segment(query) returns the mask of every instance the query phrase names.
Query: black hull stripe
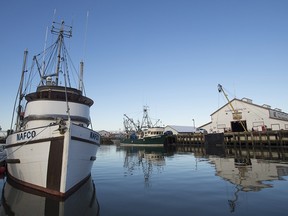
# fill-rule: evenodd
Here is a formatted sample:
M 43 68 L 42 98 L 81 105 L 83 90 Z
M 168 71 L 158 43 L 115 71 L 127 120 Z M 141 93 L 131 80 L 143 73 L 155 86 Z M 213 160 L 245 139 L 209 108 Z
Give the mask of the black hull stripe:
M 6 159 L 5 161 L 7 162 L 5 163 L 14 164 L 20 163 L 20 159 Z
M 89 143 L 95 145 L 100 146 L 100 144 L 94 141 L 89 140 L 77 137 L 73 136 L 70 138 L 73 140 L 81 141 L 82 142 Z
M 63 156 L 64 143 L 64 139 L 65 138 L 51 141 L 48 159 L 47 175 L 46 184 L 46 188 L 50 189 L 51 190 L 60 191 L 61 179 L 62 166 Z

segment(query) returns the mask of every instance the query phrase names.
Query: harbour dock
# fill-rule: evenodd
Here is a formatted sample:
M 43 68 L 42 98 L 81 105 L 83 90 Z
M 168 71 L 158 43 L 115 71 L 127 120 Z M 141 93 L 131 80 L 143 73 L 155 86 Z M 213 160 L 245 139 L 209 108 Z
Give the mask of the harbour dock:
M 231 146 L 236 146 L 241 147 L 245 146 L 250 147 L 258 146 L 267 147 L 277 147 L 282 146 L 288 148 L 288 130 L 279 130 L 277 131 L 267 131 L 235 132 L 227 132 L 223 133 L 203 134 L 199 133 L 189 134 L 179 134 L 174 136 L 174 140 L 170 138 L 165 144 L 167 148 L 168 147 L 180 145 L 192 145 L 201 146 L 215 144 L 215 141 L 218 145 Z
M 235 132 L 212 134 L 201 134 L 179 135 L 175 135 L 175 142 L 166 142 L 164 147 L 168 150 L 184 152 L 194 152 L 195 155 L 213 155 L 226 156 L 231 155 L 235 158 L 235 162 L 240 164 L 249 161 L 250 158 L 257 158 L 274 159 L 286 161 L 288 160 L 288 130 L 278 130 L 280 131 L 250 132 Z

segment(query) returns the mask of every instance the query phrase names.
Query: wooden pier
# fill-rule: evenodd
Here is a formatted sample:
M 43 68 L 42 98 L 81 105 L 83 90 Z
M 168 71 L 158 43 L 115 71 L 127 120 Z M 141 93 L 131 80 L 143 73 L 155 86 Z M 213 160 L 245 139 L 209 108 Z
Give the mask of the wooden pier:
M 195 134 L 175 135 L 174 140 L 170 139 L 165 145 L 167 146 L 172 145 L 197 145 L 195 146 L 207 145 L 217 142 L 217 144 L 227 146 L 248 146 L 246 147 L 260 146 L 275 147 L 284 146 L 288 147 L 288 130 L 280 130 L 278 131 L 267 131 L 255 132 L 257 131 L 249 132 L 230 132 L 214 134 L 201 134 L 199 133 Z
M 179 135 L 174 136 L 174 143 L 171 138 L 169 142 L 165 143 L 165 146 L 169 152 L 169 150 L 175 151 L 174 150 L 186 152 L 194 152 L 195 156 L 200 155 L 210 155 L 229 156 L 233 155 L 234 158 L 240 161 L 244 159 L 246 160 L 250 158 L 262 158 L 274 160 L 275 159 L 279 160 L 288 161 L 288 130 L 281 130 L 279 131 L 251 132 L 247 132 L 208 134 L 201 134 Z

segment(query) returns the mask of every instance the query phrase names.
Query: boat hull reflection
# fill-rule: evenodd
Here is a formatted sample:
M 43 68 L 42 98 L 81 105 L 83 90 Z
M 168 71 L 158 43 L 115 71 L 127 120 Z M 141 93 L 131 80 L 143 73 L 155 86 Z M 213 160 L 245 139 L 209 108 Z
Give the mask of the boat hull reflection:
M 97 200 L 96 193 L 96 189 L 94 183 L 90 177 L 87 182 L 81 187 L 71 195 L 64 200 L 57 197 L 49 196 L 45 196 L 42 194 L 29 190 L 29 191 L 24 188 L 19 188 L 19 185 L 12 184 L 14 183 L 7 180 L 3 188 L 2 195 L 2 202 L 0 215 L 27 215 L 31 216 L 48 215 L 54 216 L 57 215 L 65 215 L 69 216 L 74 215 L 99 215 L 100 206 Z

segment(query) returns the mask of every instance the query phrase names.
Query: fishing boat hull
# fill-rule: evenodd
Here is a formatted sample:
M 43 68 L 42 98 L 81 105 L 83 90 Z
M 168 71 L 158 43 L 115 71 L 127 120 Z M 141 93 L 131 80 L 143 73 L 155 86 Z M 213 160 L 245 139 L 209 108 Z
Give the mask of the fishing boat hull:
M 100 137 L 98 133 L 85 127 L 77 125 L 67 121 L 64 126 L 56 124 L 50 124 L 44 127 L 39 127 L 16 133 L 9 135 L 6 140 L 7 158 L 7 164 L 8 178 L 22 185 L 50 194 L 64 197 L 70 194 L 83 184 L 89 178 L 93 163 L 96 159 L 96 154 L 100 144 Z
M 122 145 L 132 145 L 141 146 L 139 145 L 148 146 L 163 146 L 165 142 L 167 136 L 165 135 L 162 135 L 158 136 L 149 137 L 141 138 L 137 138 L 133 139 L 131 138 L 127 139 L 123 139 L 120 143 Z

